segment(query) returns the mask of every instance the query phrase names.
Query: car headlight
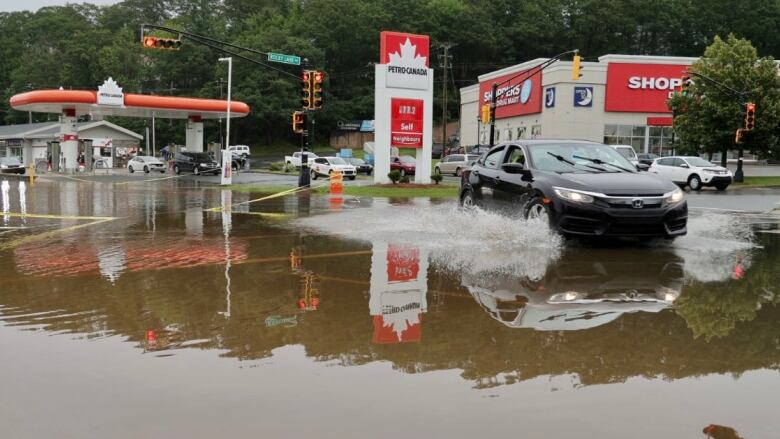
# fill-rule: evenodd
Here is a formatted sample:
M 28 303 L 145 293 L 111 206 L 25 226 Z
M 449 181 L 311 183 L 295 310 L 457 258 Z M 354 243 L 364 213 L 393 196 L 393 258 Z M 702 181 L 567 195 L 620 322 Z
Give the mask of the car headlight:
M 561 198 L 570 201 L 580 203 L 593 203 L 594 197 L 585 193 L 573 190 L 555 187 L 553 189 L 556 195 Z
M 8 167 L 9 166 L 2 164 L 4 165 L 0 165 L 0 169 L 7 169 Z
M 673 204 L 678 203 L 684 199 L 684 193 L 680 188 L 676 188 L 675 190 L 671 192 L 666 194 L 664 198 L 664 204 Z
M 203 167 L 207 167 L 208 165 L 204 163 L 202 163 L 198 166 Z
M 661 300 L 668 302 L 672 302 L 676 301 L 679 295 L 677 291 L 665 287 L 660 289 L 660 290 L 656 292 L 656 297 Z
M 582 299 L 586 297 L 586 295 L 582 293 L 572 291 L 568 291 L 570 292 L 558 293 L 553 295 L 548 298 L 548 303 L 563 303 L 570 302 Z

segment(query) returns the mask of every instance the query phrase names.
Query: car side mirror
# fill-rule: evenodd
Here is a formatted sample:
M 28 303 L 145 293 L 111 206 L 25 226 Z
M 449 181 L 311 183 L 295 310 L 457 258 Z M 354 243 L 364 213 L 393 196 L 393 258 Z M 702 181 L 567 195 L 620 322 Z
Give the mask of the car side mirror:
M 522 174 L 525 169 L 525 168 L 522 164 L 518 163 L 504 163 L 501 168 L 505 172 L 511 174 Z
M 685 168 L 689 168 L 689 165 L 688 164 L 684 164 L 684 163 L 680 165 L 680 167 Z
M 641 172 L 642 171 L 647 171 L 650 167 L 649 165 L 642 163 L 638 163 L 636 166 L 637 170 Z

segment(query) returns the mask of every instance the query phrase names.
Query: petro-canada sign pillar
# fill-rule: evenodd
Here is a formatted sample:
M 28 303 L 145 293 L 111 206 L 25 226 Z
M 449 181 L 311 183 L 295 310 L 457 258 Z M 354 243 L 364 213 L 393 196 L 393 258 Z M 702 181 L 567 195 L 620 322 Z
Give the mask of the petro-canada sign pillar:
M 390 183 L 387 175 L 390 171 L 391 151 L 394 147 L 416 149 L 416 166 L 414 183 L 430 183 L 432 163 L 432 126 L 433 70 L 429 68 L 429 36 L 383 31 L 380 35 L 380 63 L 375 66 L 375 126 L 374 183 Z

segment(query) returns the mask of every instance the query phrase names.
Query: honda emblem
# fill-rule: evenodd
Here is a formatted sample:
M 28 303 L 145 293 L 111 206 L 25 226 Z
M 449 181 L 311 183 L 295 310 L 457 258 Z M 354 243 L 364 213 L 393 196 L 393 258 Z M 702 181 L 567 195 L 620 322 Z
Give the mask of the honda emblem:
M 643 208 L 644 202 L 642 199 L 633 199 L 632 202 L 632 207 L 636 209 L 640 209 Z

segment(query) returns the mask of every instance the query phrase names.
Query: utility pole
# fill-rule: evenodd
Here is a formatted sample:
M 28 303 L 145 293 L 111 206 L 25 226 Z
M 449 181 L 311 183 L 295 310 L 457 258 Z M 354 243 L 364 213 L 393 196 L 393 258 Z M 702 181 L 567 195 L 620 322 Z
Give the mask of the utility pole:
M 447 105 L 448 101 L 447 96 L 448 89 L 447 85 L 448 81 L 447 77 L 448 73 L 449 56 L 449 49 L 454 45 L 449 42 L 440 43 L 440 45 L 443 49 L 440 66 L 443 70 L 442 99 L 442 158 L 444 157 L 447 143 Z

